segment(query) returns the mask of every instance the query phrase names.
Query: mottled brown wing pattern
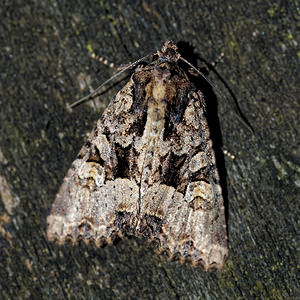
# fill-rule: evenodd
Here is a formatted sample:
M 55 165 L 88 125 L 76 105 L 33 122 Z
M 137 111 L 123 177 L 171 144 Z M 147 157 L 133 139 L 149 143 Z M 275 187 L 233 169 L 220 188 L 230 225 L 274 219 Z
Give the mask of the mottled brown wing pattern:
M 113 101 L 107 108 L 102 117 L 98 122 L 96 127 L 91 134 L 87 142 L 82 148 L 67 174 L 54 202 L 51 213 L 47 219 L 48 226 L 47 235 L 49 240 L 57 240 L 61 245 L 68 239 L 74 243 L 82 240 L 87 243 L 92 241 L 98 246 L 111 240 L 116 233 L 121 229 L 121 218 L 127 218 L 129 213 L 132 219 L 134 218 L 138 209 L 138 197 L 139 193 L 137 184 L 132 178 L 119 178 L 116 175 L 121 172 L 117 169 L 123 167 L 118 164 L 118 156 L 116 153 L 116 143 L 120 143 L 124 148 L 128 147 L 125 135 L 128 129 L 126 123 L 131 118 L 127 115 L 128 119 L 124 119 L 122 115 L 127 114 L 126 104 L 127 100 L 132 102 L 132 82 L 129 82 L 118 94 Z
M 224 262 L 224 258 L 228 255 L 226 231 L 222 193 L 219 181 L 215 158 L 204 112 L 204 105 L 202 93 L 191 92 L 190 101 L 184 113 L 182 121 L 174 128 L 174 132 L 170 132 L 169 137 L 177 141 L 169 144 L 169 152 L 176 156 L 176 160 L 182 160 L 178 169 L 169 164 L 168 176 L 178 178 L 165 183 L 156 183 L 147 190 L 141 211 L 140 219 L 142 224 L 141 229 L 143 234 L 159 240 L 160 251 L 166 251 L 182 260 L 186 259 L 197 265 L 202 264 L 204 269 L 221 268 Z M 154 229 L 149 231 L 149 227 Z
M 68 238 L 75 243 L 79 240 L 92 241 L 98 246 L 109 241 L 117 234 L 123 232 L 142 236 L 157 241 L 160 250 L 183 260 L 188 260 L 195 265 L 202 264 L 205 270 L 222 267 L 227 254 L 227 242 L 223 200 L 216 163 L 205 115 L 205 103 L 202 95 L 191 82 L 188 75 L 177 63 L 180 56 L 175 45 L 168 41 L 158 53 L 154 62 L 137 70 L 126 85 L 116 96 L 109 105 L 70 169 L 58 193 L 51 212 L 47 219 L 48 225 L 47 235 L 50 240 L 56 240 L 63 244 Z

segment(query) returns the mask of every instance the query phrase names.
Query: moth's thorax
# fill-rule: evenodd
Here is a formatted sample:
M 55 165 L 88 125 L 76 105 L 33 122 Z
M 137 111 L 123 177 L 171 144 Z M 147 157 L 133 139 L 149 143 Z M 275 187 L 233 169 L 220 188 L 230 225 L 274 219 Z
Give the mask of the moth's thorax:
M 147 107 L 147 117 L 143 135 L 141 140 L 142 146 L 140 150 L 140 157 L 138 161 L 138 166 L 141 173 L 141 195 L 143 194 L 149 184 L 152 184 L 152 180 L 157 172 L 160 165 L 160 161 L 158 153 L 161 153 L 160 149 L 164 146 L 163 135 L 168 104 L 175 95 L 176 90 L 173 82 L 170 80 L 171 74 L 168 69 L 154 68 L 151 79 L 145 88 L 146 96 L 145 94 L 145 99 Z
M 141 71 L 140 81 L 135 85 L 139 89 L 141 86 L 144 90 L 144 95 L 143 99 L 146 115 L 146 121 L 142 137 L 136 144 L 136 148 L 139 156 L 137 165 L 141 175 L 141 199 L 145 189 L 159 179 L 160 169 L 163 161 L 163 157 L 168 151 L 171 144 L 170 137 L 166 137 L 166 128 L 177 121 L 172 117 L 177 106 L 183 107 L 181 101 L 186 101 L 184 96 L 187 90 L 191 90 L 192 86 L 184 70 L 179 67 L 176 61 L 164 58 L 158 60 L 155 64 L 151 66 L 150 71 L 147 67 Z
M 161 66 L 154 67 L 154 68 L 151 75 L 149 83 L 147 84 L 145 89 L 146 93 L 146 95 L 145 100 L 148 101 L 150 99 L 154 99 L 157 101 L 171 101 L 172 99 L 175 95 L 176 94 L 176 90 L 173 77 L 172 78 L 171 72 L 168 68 L 164 68 L 160 65 Z
M 159 59 L 159 60 L 149 67 L 149 66 L 142 69 L 135 75 L 134 80 L 138 89 L 146 91 L 143 98 L 146 106 L 149 99 L 162 100 L 166 101 L 170 104 L 170 108 L 172 109 L 172 105 L 177 97 L 188 89 L 193 89 L 193 85 L 190 81 L 187 74 L 175 61 L 166 59 Z

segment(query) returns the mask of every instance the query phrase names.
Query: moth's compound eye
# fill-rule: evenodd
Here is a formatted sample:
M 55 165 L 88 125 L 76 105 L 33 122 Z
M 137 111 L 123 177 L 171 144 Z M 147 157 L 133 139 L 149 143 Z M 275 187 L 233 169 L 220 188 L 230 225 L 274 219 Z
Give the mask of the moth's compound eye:
M 158 60 L 159 56 L 158 54 L 154 54 L 152 57 L 152 61 L 154 61 Z

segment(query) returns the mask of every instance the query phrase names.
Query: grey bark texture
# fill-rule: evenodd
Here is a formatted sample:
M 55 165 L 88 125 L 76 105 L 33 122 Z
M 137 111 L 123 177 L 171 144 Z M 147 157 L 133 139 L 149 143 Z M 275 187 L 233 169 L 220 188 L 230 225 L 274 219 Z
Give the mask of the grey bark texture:
M 175 1 L 3 1 L 0 7 L 0 67 L 0 184 L 0 299 L 257 299 L 299 299 L 299 240 L 299 191 L 300 185 L 299 128 L 299 80 L 300 66 L 298 1 L 278 2 L 242 1 Z M 171 262 L 155 253 L 155 249 L 142 240 L 127 238 L 103 249 L 86 246 L 55 245 L 46 240 L 46 217 L 50 211 L 56 193 L 67 170 L 110 99 L 121 86 L 114 87 L 100 97 L 71 111 L 66 107 L 117 72 L 115 68 L 109 68 L 109 62 L 120 67 L 160 48 L 167 39 L 180 43 L 185 58 L 202 68 L 203 61 L 212 62 L 223 52 L 223 59 L 208 76 L 216 88 L 217 93 L 207 92 L 205 96 L 210 108 L 209 121 L 217 150 L 225 149 L 234 155 L 234 159 L 219 154 L 220 168 L 225 196 L 229 242 L 229 257 L 222 271 L 208 273 L 177 262 Z M 250 132 L 235 112 L 238 107 L 255 132 Z M 101 62 L 91 57 L 92 52 L 105 59 Z

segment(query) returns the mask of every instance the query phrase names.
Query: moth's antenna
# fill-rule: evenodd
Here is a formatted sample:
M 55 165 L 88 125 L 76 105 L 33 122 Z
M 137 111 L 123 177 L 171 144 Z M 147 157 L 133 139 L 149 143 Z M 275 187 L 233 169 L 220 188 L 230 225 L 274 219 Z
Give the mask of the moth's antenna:
M 220 75 L 215 72 L 218 77 L 229 91 L 229 92 L 233 98 L 237 106 L 237 109 L 236 114 L 238 118 L 247 128 L 252 134 L 254 134 L 254 130 L 243 115 L 238 105 L 235 97 L 228 86 L 220 76 Z M 182 57 L 180 57 L 180 59 L 190 66 L 190 67 L 203 77 L 211 86 L 214 89 L 221 95 L 222 95 L 222 93 L 206 76 L 199 70 L 188 61 Z
M 69 108 L 73 108 L 77 106 L 98 96 L 100 93 L 101 88 L 114 79 L 124 72 L 137 64 L 141 61 L 145 59 L 151 55 L 149 54 L 147 54 L 147 55 L 143 57 L 132 63 L 125 68 L 115 74 L 107 80 L 100 85 L 97 89 L 88 95 L 71 104 Z
M 211 86 L 220 92 L 212 83 L 203 73 L 194 66 L 188 61 L 182 57 L 180 57 L 180 59 L 190 66 L 190 67 L 203 77 Z

